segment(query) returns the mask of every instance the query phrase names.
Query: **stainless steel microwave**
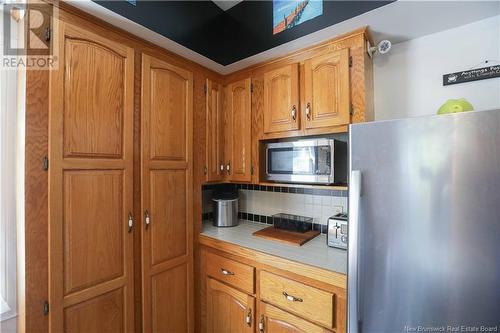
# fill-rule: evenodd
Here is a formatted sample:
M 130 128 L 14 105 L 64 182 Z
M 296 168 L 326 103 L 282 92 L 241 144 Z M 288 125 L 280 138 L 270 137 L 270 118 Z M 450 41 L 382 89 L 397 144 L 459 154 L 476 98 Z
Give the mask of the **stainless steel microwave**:
M 342 141 L 326 138 L 319 138 L 315 139 L 307 139 L 288 142 L 279 142 L 265 143 L 266 167 L 266 172 L 265 177 L 267 181 L 294 183 L 319 184 L 343 184 L 347 183 L 347 143 Z

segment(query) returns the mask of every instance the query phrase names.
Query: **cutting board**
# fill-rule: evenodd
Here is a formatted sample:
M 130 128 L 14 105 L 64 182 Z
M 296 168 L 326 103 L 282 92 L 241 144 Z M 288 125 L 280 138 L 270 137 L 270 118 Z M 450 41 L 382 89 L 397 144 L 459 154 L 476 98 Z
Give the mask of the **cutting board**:
M 260 230 L 253 233 L 253 235 L 259 237 L 284 243 L 291 245 L 297 246 L 301 246 L 315 237 L 321 233 L 318 231 L 310 231 L 303 233 L 289 231 L 275 228 L 271 226 Z

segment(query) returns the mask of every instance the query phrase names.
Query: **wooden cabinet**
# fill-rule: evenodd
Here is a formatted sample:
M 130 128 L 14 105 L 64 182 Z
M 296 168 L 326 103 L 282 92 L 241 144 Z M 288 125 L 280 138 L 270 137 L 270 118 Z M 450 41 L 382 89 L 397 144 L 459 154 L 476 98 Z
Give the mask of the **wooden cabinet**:
M 270 273 L 265 271 L 261 271 L 259 280 L 260 288 L 260 298 L 265 301 L 273 304 L 281 308 L 323 325 L 329 328 L 333 328 L 334 298 L 333 294 L 275 274 Z
M 143 332 L 189 332 L 192 328 L 192 184 L 192 102 L 193 78 L 190 72 L 150 56 L 142 54 L 142 100 L 141 171 L 142 175 L 141 204 L 143 213 L 142 252 L 142 288 Z
M 251 166 L 252 162 L 251 149 L 251 134 L 252 130 L 251 125 L 251 80 L 249 78 L 229 84 L 226 88 L 225 97 L 225 152 L 227 179 L 231 181 L 241 182 L 247 182 L 251 181 Z
M 306 59 L 303 64 L 303 76 L 300 83 L 301 88 L 299 97 L 299 63 L 294 63 L 263 73 L 263 104 L 262 108 L 263 116 L 263 135 L 279 135 L 280 131 L 285 137 L 287 132 L 292 135 L 303 134 L 308 130 L 325 128 L 324 132 L 328 132 L 332 127 L 350 124 L 350 94 L 349 49 L 345 48 Z M 317 130 L 315 134 L 322 134 Z
M 212 253 L 207 253 L 207 275 L 233 286 L 241 290 L 250 294 L 253 294 L 255 289 L 254 282 L 255 268 L 251 266 L 240 263 L 236 261 L 225 258 Z
M 203 235 L 199 239 L 202 246 L 200 254 L 201 262 L 199 299 L 201 300 L 199 322 L 199 331 L 216 332 L 270 332 L 274 333 L 283 332 L 325 333 L 334 331 L 338 333 L 346 331 L 346 275 L 340 274 L 293 262 L 211 238 Z M 252 308 L 252 324 L 255 320 L 255 331 L 244 325 L 245 315 L 250 313 L 248 308 Z M 255 312 L 252 303 L 256 301 Z
M 212 278 L 207 278 L 207 294 L 206 298 L 207 310 L 207 333 L 251 333 L 255 332 L 255 298 L 222 283 Z
M 269 133 L 295 130 L 299 129 L 300 120 L 299 113 L 299 64 L 295 63 L 264 73 L 264 132 Z
M 304 102 L 305 128 L 309 129 L 350 124 L 350 104 L 349 53 L 349 49 L 343 49 L 306 60 L 304 66 Z
M 258 314 L 257 318 L 258 322 L 259 333 L 330 333 L 331 331 L 311 323 L 294 315 L 290 314 L 264 302 L 260 302 L 258 308 Z
M 67 23 L 59 22 L 58 36 L 59 58 L 60 68 L 50 71 L 49 144 L 49 252 L 49 328 L 51 332 L 93 332 L 108 331 L 119 332 L 132 331 L 134 324 L 133 240 L 133 131 L 134 50 L 121 44 Z
M 206 161 L 207 165 L 205 170 L 206 174 L 206 181 L 221 181 L 223 178 L 225 173 L 224 156 L 224 141 L 223 130 L 224 124 L 223 101 L 223 89 L 222 85 L 211 80 L 207 79 L 205 88 L 206 90 Z

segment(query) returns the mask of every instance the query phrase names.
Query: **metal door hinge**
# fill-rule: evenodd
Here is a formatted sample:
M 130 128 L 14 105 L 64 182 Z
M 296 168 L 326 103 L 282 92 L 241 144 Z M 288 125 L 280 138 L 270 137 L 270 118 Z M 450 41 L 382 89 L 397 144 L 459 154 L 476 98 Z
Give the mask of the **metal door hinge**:
M 208 85 L 204 84 L 204 93 L 207 94 L 207 86 Z
M 49 305 L 48 301 L 44 301 L 43 306 L 43 315 L 46 316 L 49 314 Z
M 349 67 L 352 67 L 353 65 L 353 59 L 351 55 L 349 58 Z
M 50 41 L 51 39 L 51 31 L 50 27 L 47 27 L 45 30 L 44 35 L 45 41 Z
M 42 170 L 47 171 L 49 167 L 49 160 L 47 156 L 44 156 L 42 160 Z

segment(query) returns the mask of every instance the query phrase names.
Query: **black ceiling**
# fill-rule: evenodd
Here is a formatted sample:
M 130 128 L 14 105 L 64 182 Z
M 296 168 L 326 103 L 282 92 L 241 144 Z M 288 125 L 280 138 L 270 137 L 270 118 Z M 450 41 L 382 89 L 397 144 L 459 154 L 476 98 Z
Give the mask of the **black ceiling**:
M 256 1 L 246 0 L 224 12 L 211 1 L 144 1 L 138 0 L 135 6 L 124 0 L 100 1 L 93 1 L 184 46 L 222 65 L 227 65 L 327 27 L 359 15 L 387 4 L 393 1 L 324 1 L 322 15 L 273 36 L 272 1 Z

